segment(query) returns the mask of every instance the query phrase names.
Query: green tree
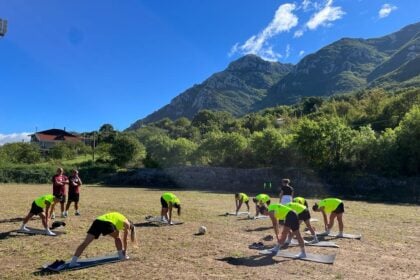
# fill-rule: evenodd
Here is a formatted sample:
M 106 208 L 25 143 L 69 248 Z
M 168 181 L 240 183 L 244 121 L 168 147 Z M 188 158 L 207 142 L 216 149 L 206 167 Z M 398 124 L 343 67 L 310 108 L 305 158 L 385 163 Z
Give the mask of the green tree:
M 400 171 L 408 175 L 416 175 L 420 174 L 420 106 L 414 106 L 405 116 L 404 118 L 396 129 L 396 143 L 398 151 L 398 156 L 400 159 Z
M 145 158 L 146 152 L 145 148 L 137 139 L 132 136 L 126 135 L 119 135 L 115 140 L 111 147 L 109 151 L 111 157 L 114 163 L 120 167 L 125 167 L 128 163 L 133 162 L 141 161 Z
M 295 139 L 295 142 L 300 152 L 314 165 L 322 168 L 329 167 L 335 168 L 343 164 L 348 157 L 351 150 L 351 140 L 354 133 L 341 119 L 337 118 L 325 119 L 327 118 L 322 118 L 317 122 L 312 120 L 304 119 L 301 121 L 297 129 L 297 135 Z
M 14 163 L 31 164 L 40 162 L 42 159 L 40 150 L 38 145 L 33 144 L 29 143 L 7 143 L 0 147 L 0 153 L 1 161 L 9 163 Z
M 250 146 L 253 152 L 255 158 L 258 163 L 264 166 L 270 166 L 279 163 L 284 162 L 288 162 L 290 158 L 290 151 L 289 147 L 293 140 L 293 134 L 282 134 L 279 130 L 275 129 L 267 129 L 261 132 L 255 132 L 251 137 L 251 144 Z

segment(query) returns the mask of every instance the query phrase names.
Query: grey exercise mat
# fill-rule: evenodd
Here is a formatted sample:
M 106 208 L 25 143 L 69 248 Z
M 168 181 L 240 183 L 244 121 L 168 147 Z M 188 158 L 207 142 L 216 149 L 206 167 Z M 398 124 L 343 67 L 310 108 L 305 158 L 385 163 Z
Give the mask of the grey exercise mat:
M 259 251 L 259 254 L 264 255 L 273 255 L 278 251 L 274 251 L 274 253 L 272 250 L 274 247 L 273 248 L 262 250 Z
M 260 219 L 266 219 L 270 217 L 268 216 L 263 215 L 260 215 L 256 216 L 250 216 L 249 219 L 255 219 L 253 220 Z
M 158 223 L 164 225 L 168 225 L 168 222 L 165 220 L 163 220 L 162 222 L 161 217 L 150 217 L 145 219 L 147 223 L 148 222 L 153 223 Z M 179 225 L 185 223 L 181 221 L 172 221 L 172 224 L 175 225 Z
M 236 215 L 236 212 L 226 212 L 225 214 L 226 216 L 230 215 L 235 216 L 245 215 L 249 215 L 251 213 L 247 212 L 238 212 Z
M 56 272 L 59 272 L 69 270 L 74 270 L 86 268 L 104 264 L 109 263 L 117 262 L 121 261 L 116 253 L 113 255 L 105 256 L 92 258 L 80 259 L 77 262 L 78 265 L 74 267 L 69 267 L 70 261 L 65 262 L 65 264 L 58 267 L 57 268 L 51 267 L 48 265 L 43 265 L 44 269 Z
M 19 230 L 16 231 L 19 233 L 23 233 L 33 235 L 44 235 L 51 236 L 46 233 L 45 229 L 39 229 L 28 227 L 26 228 L 30 230 L 28 231 L 23 231 L 19 229 Z M 56 236 L 63 234 L 65 234 L 65 232 L 61 231 L 52 230 L 52 232 L 56 234 Z M 52 237 L 54 237 L 53 235 Z
M 310 222 L 317 222 L 320 221 L 316 218 L 310 218 Z
M 275 255 L 278 257 L 290 258 L 302 260 L 315 262 L 329 264 L 333 264 L 335 259 L 336 254 L 330 255 L 323 255 L 308 253 L 306 253 L 306 257 L 302 258 L 296 258 L 296 255 L 300 254 L 298 253 L 300 252 L 292 252 L 281 250 Z
M 311 241 L 305 241 L 305 246 L 323 247 L 327 247 L 338 248 L 340 247 L 335 243 L 330 241 L 320 241 L 316 243 L 312 243 Z M 297 240 L 293 239 L 290 244 L 289 247 L 292 247 L 299 246 L 299 244 Z
M 343 233 L 343 236 L 337 237 L 338 233 L 336 232 L 331 232 L 327 235 L 324 231 L 323 233 L 317 233 L 317 236 L 325 236 L 341 238 L 354 239 L 360 239 L 362 238 L 361 234 L 351 234 Z M 307 233 L 309 232 L 304 232 Z

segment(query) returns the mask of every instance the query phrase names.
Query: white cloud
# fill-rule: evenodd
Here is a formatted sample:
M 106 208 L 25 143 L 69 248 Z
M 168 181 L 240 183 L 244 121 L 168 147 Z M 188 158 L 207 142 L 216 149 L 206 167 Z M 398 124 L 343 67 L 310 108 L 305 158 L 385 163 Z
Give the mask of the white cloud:
M 295 38 L 299 38 L 299 37 L 303 36 L 304 30 L 302 29 L 300 29 L 294 32 L 294 36 Z
M 272 46 L 268 45 L 268 40 L 280 33 L 288 31 L 294 27 L 298 24 L 298 18 L 293 12 L 296 8 L 296 4 L 286 3 L 287 4 L 280 5 L 276 12 L 272 21 L 261 32 L 256 35 L 251 36 L 245 43 L 241 45 L 237 43 L 231 48 L 229 55 L 233 55 L 233 54 L 238 52 L 244 54 L 255 54 L 260 56 L 265 59 L 270 60 L 275 60 L 281 57 L 281 55 L 272 50 Z
M 303 56 L 305 52 L 306 51 L 302 50 L 299 52 L 299 56 Z
M 397 9 L 397 7 L 393 5 L 389 4 L 384 4 L 381 8 L 378 13 L 379 17 L 380 18 L 384 18 L 390 15 L 391 12 Z
M 325 6 L 320 10 L 313 14 L 309 21 L 306 23 L 306 27 L 312 30 L 316 29 L 320 26 L 328 26 L 334 21 L 342 18 L 345 13 L 342 9 L 341 7 L 337 6 L 336 7 L 332 6 L 333 2 L 333 0 L 328 0 Z
M 30 137 L 29 135 L 33 133 L 25 132 L 21 132 L 23 133 L 2 134 L 0 134 L 0 146 L 6 144 L 6 143 L 17 142 L 21 142 L 23 141 L 28 142 L 30 141 Z

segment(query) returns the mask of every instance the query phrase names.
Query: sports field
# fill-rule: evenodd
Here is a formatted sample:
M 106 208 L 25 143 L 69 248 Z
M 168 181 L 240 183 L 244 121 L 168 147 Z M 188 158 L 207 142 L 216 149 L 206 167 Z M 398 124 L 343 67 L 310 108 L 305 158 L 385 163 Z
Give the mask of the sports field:
M 129 247 L 128 254 L 131 260 L 57 274 L 39 276 L 35 275 L 41 265 L 60 259 L 69 260 L 95 217 L 110 211 L 119 211 L 137 224 L 142 224 L 146 215 L 160 215 L 160 196 L 164 190 L 133 188 L 115 188 L 99 186 L 82 186 L 80 206 L 82 216 L 75 216 L 72 208 L 66 221 L 66 234 L 55 237 L 22 235 L 14 232 L 22 223 L 18 220 L 26 215 L 33 200 L 40 195 L 51 192 L 51 185 L 19 185 L 1 184 L 0 195 L 3 204 L 0 213 L 0 279 L 180 279 L 367 279 L 420 279 L 420 207 L 413 205 L 398 205 L 345 201 L 345 232 L 362 234 L 362 240 L 334 239 L 340 248 L 325 248 L 307 247 L 307 252 L 323 254 L 337 254 L 334 265 L 330 265 L 258 255 L 258 251 L 247 248 L 251 243 L 260 241 L 266 235 L 273 234 L 269 220 L 247 220 L 242 218 L 219 216 L 234 209 L 234 195 L 192 191 L 172 190 L 181 200 L 183 213 L 180 219 L 184 221 L 184 225 L 155 227 L 141 225 L 137 226 L 138 248 Z M 114 241 L 109 237 L 101 237 L 87 248 L 82 257 L 94 257 L 115 252 Z M 202 224 L 208 228 L 208 234 L 200 236 L 194 235 Z M 41 227 L 40 218 L 29 221 L 28 226 Z M 316 222 L 315 227 L 321 231 L 323 222 Z M 322 221 L 320 212 L 312 216 Z M 309 198 L 310 206 L 316 200 Z M 263 241 L 268 245 L 274 243 Z

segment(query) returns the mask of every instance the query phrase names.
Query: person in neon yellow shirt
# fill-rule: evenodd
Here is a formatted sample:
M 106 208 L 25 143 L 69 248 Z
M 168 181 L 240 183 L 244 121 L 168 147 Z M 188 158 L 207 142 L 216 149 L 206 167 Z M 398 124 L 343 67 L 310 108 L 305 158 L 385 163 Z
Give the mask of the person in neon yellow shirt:
M 343 225 L 344 204 L 341 199 L 335 198 L 326 198 L 313 205 L 312 209 L 316 212 L 321 212 L 323 216 L 326 234 L 329 234 L 334 224 L 335 217 L 337 219 L 339 227 L 339 232 L 337 236 L 339 237 L 343 235 L 344 223 Z M 331 214 L 328 221 L 327 214 Z
M 259 214 L 259 206 L 266 205 L 267 207 L 269 206 L 271 201 L 270 196 L 269 196 L 266 194 L 259 194 L 253 198 L 253 202 L 255 203 L 256 207 L 256 212 L 255 216 L 258 216 Z
M 236 215 L 238 215 L 239 210 L 241 207 L 243 203 L 245 203 L 247 207 L 247 211 L 248 213 L 250 209 L 249 204 L 249 197 L 244 193 L 237 193 L 236 192 L 235 197 Z
M 87 232 L 87 235 L 84 241 L 79 245 L 74 254 L 70 262 L 70 267 L 74 267 L 77 266 L 77 260 L 86 248 L 94 239 L 98 239 L 101 234 L 104 236 L 109 234 L 114 240 L 118 255 L 121 260 L 128 259 L 127 250 L 128 245 L 127 242 L 128 233 L 130 230 L 130 238 L 132 243 L 136 243 L 136 233 L 134 224 L 129 220 L 125 216 L 118 212 L 111 212 L 97 217 Z M 120 231 L 123 231 L 123 237 L 121 241 L 120 235 Z
M 26 217 L 24 219 L 20 229 L 22 231 L 29 232 L 30 230 L 26 227 L 26 223 L 35 215 L 39 215 L 41 218 L 42 223 L 45 229 L 47 235 L 55 236 L 56 234 L 51 231 L 50 230 L 48 226 L 48 222 L 52 209 L 51 205 L 57 202 L 59 202 L 59 199 L 52 194 L 47 194 L 39 197 L 32 202 L 32 205 L 30 210 Z M 45 207 L 45 212 L 44 210 Z
M 170 225 L 172 225 L 172 209 L 175 208 L 177 209 L 177 213 L 179 217 L 181 214 L 181 205 L 180 201 L 178 197 L 172 193 L 167 192 L 163 194 L 160 199 L 162 208 L 161 211 L 161 220 L 163 221 L 167 220 Z
M 293 197 L 293 202 L 298 203 L 305 206 L 309 211 L 309 207 L 307 202 L 305 198 L 301 197 L 295 197 L 294 199 Z
M 302 258 L 306 257 L 304 241 L 300 233 L 299 228 L 299 222 L 297 213 L 292 209 L 282 204 L 276 203 L 270 205 L 268 208 L 264 206 L 260 206 L 260 212 L 265 215 L 268 215 L 271 219 L 274 231 L 277 238 L 278 245 L 270 250 L 274 253 L 276 253 L 286 244 L 290 244 L 293 234 L 298 239 L 299 245 L 301 249 L 301 253 L 295 256 L 298 258 Z M 284 224 L 280 235 L 279 222 L 280 220 L 284 220 Z
M 319 242 L 314 229 L 311 224 L 310 221 L 311 216 L 310 215 L 309 209 L 303 205 L 299 203 L 294 202 L 290 202 L 290 203 L 284 205 L 295 211 L 298 215 L 298 219 L 300 224 L 302 223 L 302 220 L 311 233 L 313 237 L 313 241 L 311 242 L 315 243 Z

